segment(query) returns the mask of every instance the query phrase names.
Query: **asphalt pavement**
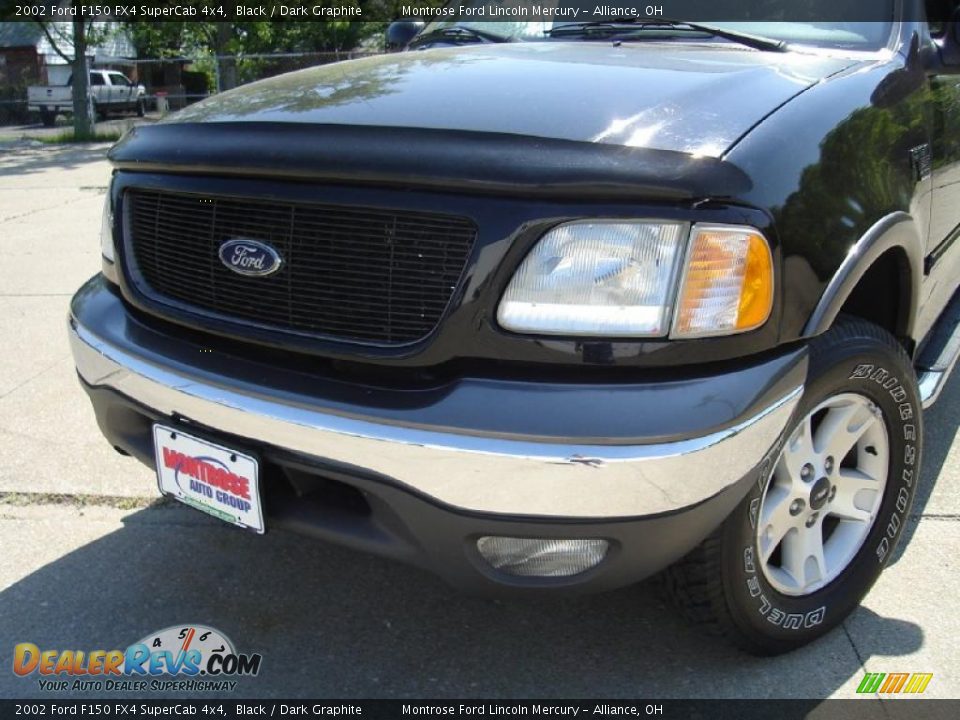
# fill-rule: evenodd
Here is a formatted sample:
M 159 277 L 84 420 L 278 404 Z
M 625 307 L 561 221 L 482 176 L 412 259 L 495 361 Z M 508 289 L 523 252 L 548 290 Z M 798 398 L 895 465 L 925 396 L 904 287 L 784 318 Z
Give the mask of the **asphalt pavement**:
M 235 694 L 250 697 L 593 697 L 616 698 L 745 697 L 852 698 L 865 672 L 933 672 L 927 697 L 960 697 L 960 632 L 958 555 L 960 543 L 960 377 L 955 377 L 926 418 L 927 434 L 921 487 L 906 533 L 909 541 L 854 615 L 828 637 L 795 653 L 771 659 L 752 658 L 696 631 L 677 617 L 653 581 L 600 596 L 532 602 L 504 602 L 464 597 L 422 571 L 278 531 L 256 536 L 221 524 L 190 509 L 158 501 L 152 471 L 116 453 L 103 441 L 73 370 L 64 326 L 71 293 L 99 268 L 98 228 L 109 173 L 104 146 L 42 146 L 0 141 L 0 565 L 0 697 L 43 697 L 35 676 L 23 679 L 10 672 L 14 644 L 29 641 L 43 648 L 120 649 L 152 632 L 172 625 L 200 623 L 219 628 L 243 651 L 264 655 L 260 676 L 241 680 Z M 889 715 L 909 715 L 904 699 L 891 699 Z

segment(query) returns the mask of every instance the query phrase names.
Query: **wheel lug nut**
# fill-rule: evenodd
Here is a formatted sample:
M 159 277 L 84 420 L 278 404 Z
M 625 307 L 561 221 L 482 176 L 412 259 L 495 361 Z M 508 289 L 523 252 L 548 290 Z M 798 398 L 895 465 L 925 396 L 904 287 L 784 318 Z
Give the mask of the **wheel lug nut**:
M 814 472 L 813 466 L 809 462 L 802 467 L 801 471 L 801 475 L 802 479 L 807 480 L 811 478 Z
M 834 468 L 834 459 L 832 456 L 828 456 L 825 461 L 824 465 L 826 473 L 832 473 Z
M 835 485 L 831 487 L 831 489 L 830 494 L 828 499 L 829 503 L 833 501 L 836 495 L 837 491 L 837 486 Z
M 818 513 L 814 512 L 807 519 L 805 523 L 806 528 L 812 528 L 816 522 L 818 518 Z
M 789 511 L 792 516 L 795 516 L 802 512 L 805 507 L 805 502 L 801 499 L 798 498 L 793 501 L 789 507 Z

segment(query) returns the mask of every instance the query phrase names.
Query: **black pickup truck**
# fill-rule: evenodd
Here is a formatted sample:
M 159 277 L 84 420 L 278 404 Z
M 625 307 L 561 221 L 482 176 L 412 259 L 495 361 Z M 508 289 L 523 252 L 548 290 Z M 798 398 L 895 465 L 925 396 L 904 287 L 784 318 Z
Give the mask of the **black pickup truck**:
M 885 21 L 747 23 L 620 19 L 479 25 L 454 18 L 428 24 L 405 52 L 304 70 L 222 93 L 155 125 L 133 129 L 109 153 L 115 169 L 101 229 L 103 268 L 73 298 L 68 327 L 77 368 L 104 435 L 116 449 L 156 468 L 161 492 L 255 532 L 282 527 L 428 568 L 468 591 L 537 594 L 608 590 L 660 572 L 684 612 L 754 653 L 784 652 L 826 633 L 856 607 L 893 554 L 916 492 L 922 451 L 923 409 L 935 401 L 960 351 L 960 21 L 951 2 L 871 0 Z

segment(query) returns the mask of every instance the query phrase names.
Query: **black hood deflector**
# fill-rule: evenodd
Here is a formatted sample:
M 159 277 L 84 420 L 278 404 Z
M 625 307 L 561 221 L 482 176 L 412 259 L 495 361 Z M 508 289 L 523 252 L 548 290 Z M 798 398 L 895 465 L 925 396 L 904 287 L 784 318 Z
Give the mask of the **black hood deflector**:
M 161 124 L 134 128 L 110 151 L 109 158 L 117 168 L 130 171 L 261 177 L 302 181 L 372 185 L 460 192 L 501 194 L 589 200 L 637 200 L 643 198 L 685 201 L 707 198 L 737 198 L 751 189 L 750 180 L 739 168 L 716 157 L 698 157 L 681 152 L 511 135 L 448 130 L 261 122 L 207 122 Z

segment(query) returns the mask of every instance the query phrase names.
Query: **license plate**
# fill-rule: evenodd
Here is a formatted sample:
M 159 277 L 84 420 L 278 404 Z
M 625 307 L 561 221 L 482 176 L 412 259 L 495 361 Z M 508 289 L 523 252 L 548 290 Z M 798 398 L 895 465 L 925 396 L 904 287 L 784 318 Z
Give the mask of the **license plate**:
M 256 458 L 184 433 L 180 430 L 154 424 L 155 453 L 158 482 L 160 492 L 225 521 L 261 533 L 265 530 L 259 493 L 258 464 Z

